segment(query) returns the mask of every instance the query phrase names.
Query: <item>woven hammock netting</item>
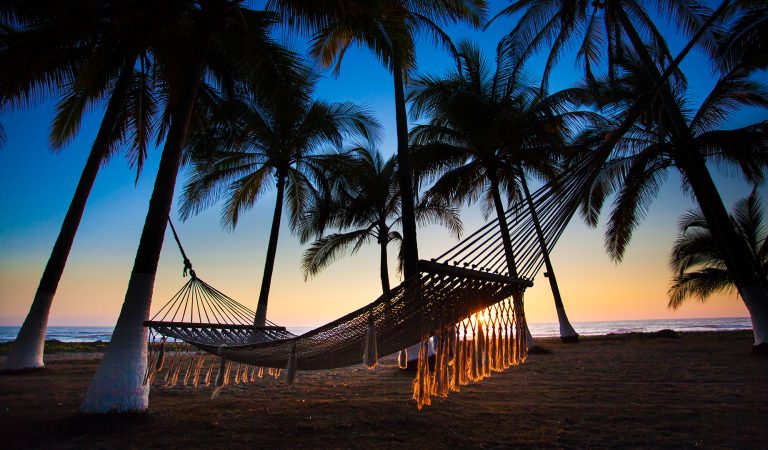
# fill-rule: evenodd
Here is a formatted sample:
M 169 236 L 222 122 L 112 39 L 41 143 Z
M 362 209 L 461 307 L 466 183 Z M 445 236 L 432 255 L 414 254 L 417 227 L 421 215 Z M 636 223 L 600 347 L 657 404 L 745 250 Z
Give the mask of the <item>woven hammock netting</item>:
M 418 343 L 420 349 L 414 384 L 414 397 L 419 408 L 429 404 L 432 396 L 443 397 L 463 385 L 525 361 L 526 354 L 523 294 L 545 262 L 543 248 L 551 251 L 578 207 L 592 176 L 597 176 L 595 158 L 586 158 L 531 194 L 530 201 L 523 199 L 513 204 L 506 212 L 505 219 L 510 238 L 512 254 L 510 259 L 504 248 L 499 220 L 493 220 L 438 257 L 428 261 L 419 261 L 419 275 L 406 280 L 371 303 L 332 322 L 298 336 L 270 322 L 260 326 L 252 325 L 255 313 L 204 282 L 191 271 L 192 277 L 182 288 L 146 325 L 150 327 L 149 360 L 146 382 L 164 386 L 213 386 L 215 395 L 229 383 L 249 383 L 265 376 L 279 376 L 284 369 L 288 383 L 292 385 L 297 371 L 329 369 L 364 363 L 373 369 L 379 357 L 400 351 L 400 366 L 408 359 L 403 350 Z M 192 266 L 181 248 L 187 271 Z

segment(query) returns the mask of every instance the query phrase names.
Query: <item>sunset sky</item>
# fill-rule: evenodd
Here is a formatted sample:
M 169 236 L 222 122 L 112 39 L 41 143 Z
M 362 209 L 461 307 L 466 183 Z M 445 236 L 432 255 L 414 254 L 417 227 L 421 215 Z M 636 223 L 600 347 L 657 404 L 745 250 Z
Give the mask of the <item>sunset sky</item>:
M 30 109 L 0 116 L 9 138 L 0 158 L 0 325 L 19 325 L 26 314 L 101 119 L 103 108 L 91 110 L 74 142 L 59 153 L 49 151 L 47 138 L 54 102 L 49 100 Z M 747 316 L 746 309 L 736 295 L 713 298 L 707 304 L 691 301 L 675 312 L 666 308 L 666 293 L 671 275 L 667 262 L 680 215 L 694 204 L 680 189 L 679 177 L 672 173 L 634 237 L 621 265 L 611 262 L 603 249 L 603 222 L 598 229 L 589 229 L 577 218 L 572 221 L 552 255 L 568 315 L 572 321 Z M 123 299 L 158 164 L 160 152 L 155 148 L 138 182 L 120 154 L 100 171 L 50 314 L 50 325 L 114 325 Z M 380 292 L 378 277 L 378 251 L 373 245 L 352 257 L 343 258 L 306 283 L 299 270 L 302 248 L 283 220 L 270 299 L 269 320 L 289 326 L 318 326 L 376 299 Z M 223 232 L 219 221 L 220 207 L 215 207 L 176 226 L 198 276 L 254 310 L 261 278 L 275 193 L 265 197 L 241 219 L 235 232 Z M 332 101 L 352 101 L 369 106 L 385 127 L 385 139 L 380 148 L 389 155 L 395 150 L 393 87 L 391 77 L 366 49 L 348 52 L 339 78 L 324 74 L 315 96 Z M 155 287 L 153 313 L 183 285 L 181 258 L 168 229 Z M 682 67 L 688 77 L 691 106 L 695 108 L 714 82 L 707 59 L 696 52 L 687 58 Z M 531 323 L 557 321 L 547 280 L 540 275 L 526 295 L 526 314 Z M 497 41 L 515 24 L 512 17 L 498 20 L 487 32 L 471 31 L 464 27 L 448 27 L 449 34 L 456 40 L 470 36 L 481 44 L 491 62 Z M 419 253 L 425 259 L 436 256 L 456 242 L 441 228 L 420 229 Z M 442 74 L 451 65 L 446 53 L 424 40 L 419 47 L 419 71 Z M 713 174 L 727 208 L 750 191 L 749 185 L 713 169 Z M 565 56 L 552 77 L 551 90 L 561 89 L 576 83 L 581 73 L 570 56 Z M 732 118 L 730 128 L 768 119 L 765 110 L 748 110 Z M 484 223 L 477 205 L 463 210 L 464 229 L 469 233 Z M 674 54 L 683 44 L 672 32 L 667 36 Z M 528 65 L 531 73 L 539 73 L 540 57 Z M 491 13 L 497 12 L 505 2 L 491 2 Z M 301 37 L 288 42 L 296 49 L 303 46 Z M 177 194 L 186 179 L 186 170 L 180 174 Z

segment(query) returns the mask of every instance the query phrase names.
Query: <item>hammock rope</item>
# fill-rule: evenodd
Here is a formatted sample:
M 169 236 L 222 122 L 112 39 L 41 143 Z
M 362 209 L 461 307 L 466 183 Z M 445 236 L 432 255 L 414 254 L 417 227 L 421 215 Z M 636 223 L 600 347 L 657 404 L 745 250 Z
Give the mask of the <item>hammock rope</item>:
M 373 302 L 330 323 L 298 336 L 268 321 L 266 326 L 252 326 L 254 312 L 199 279 L 193 270 L 173 227 L 173 233 L 191 277 L 181 290 L 146 323 L 151 331 L 147 382 L 170 387 L 178 385 L 215 386 L 214 396 L 231 381 L 236 384 L 253 382 L 267 373 L 277 378 L 283 369 L 289 369 L 289 385 L 296 377 L 297 371 L 331 369 L 365 362 L 370 367 L 375 367 L 378 355 L 388 355 L 421 342 L 413 393 L 419 409 L 431 403 L 431 397 L 443 397 L 470 382 L 475 382 L 526 360 L 523 294 L 545 262 L 543 250 L 551 251 L 567 226 L 599 165 L 595 156 L 581 159 L 530 195 L 533 209 L 526 199 L 515 201 L 505 213 L 517 273 L 509 274 L 498 219 L 490 221 L 436 258 L 418 262 L 419 272 Z M 430 367 L 429 342 L 435 337 L 434 367 Z M 166 366 L 166 376 L 160 376 Z

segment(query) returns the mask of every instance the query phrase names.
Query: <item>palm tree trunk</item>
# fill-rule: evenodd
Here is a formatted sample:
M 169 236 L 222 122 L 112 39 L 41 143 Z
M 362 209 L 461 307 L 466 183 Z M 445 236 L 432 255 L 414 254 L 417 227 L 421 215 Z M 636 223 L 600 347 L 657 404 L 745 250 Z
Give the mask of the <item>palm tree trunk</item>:
M 491 191 L 500 229 L 504 251 L 510 277 L 518 277 L 509 231 L 508 224 L 506 220 L 506 215 L 500 195 L 498 182 L 494 173 L 489 175 L 489 180 L 491 184 Z
M 253 325 L 264 326 L 266 322 L 268 300 L 275 260 L 281 219 L 285 185 L 285 175 L 279 172 L 277 183 L 277 196 L 268 245 L 264 271 L 262 281 L 256 313 Z
M 491 191 L 495 208 L 499 222 L 501 237 L 502 235 L 502 243 L 510 277 L 517 277 L 517 272 L 508 224 L 506 220 L 506 215 L 501 198 L 499 190 L 498 181 L 494 173 L 489 170 L 489 180 L 491 184 Z M 528 350 L 533 349 L 536 345 L 533 337 L 529 329 L 527 320 L 525 324 L 526 340 Z M 524 305 L 516 303 L 515 308 L 522 308 Z
M 149 385 L 143 383 L 147 365 L 147 345 L 148 331 L 144 324 L 149 315 L 156 272 L 172 202 L 175 185 L 187 132 L 204 69 L 204 60 L 211 34 L 200 32 L 201 43 L 192 61 L 181 69 L 178 89 L 173 92 L 183 93 L 172 98 L 171 124 L 168 132 L 135 260 L 124 301 L 111 341 L 90 385 L 80 409 L 83 413 L 137 412 L 146 410 L 148 406 Z
M 383 294 L 387 294 L 390 290 L 390 286 L 388 270 L 387 241 L 388 234 L 386 225 L 381 221 L 378 232 L 378 242 L 380 246 L 380 275 Z
M 418 275 L 418 254 L 415 215 L 413 183 L 410 165 L 410 159 L 408 147 L 408 131 L 402 71 L 400 64 L 396 62 L 393 71 L 396 115 L 398 176 L 401 195 L 404 258 L 403 263 L 403 268 L 405 280 Z
M 43 367 L 44 344 L 50 307 L 62 275 L 90 193 L 101 165 L 108 152 L 110 138 L 118 116 L 123 106 L 133 69 L 132 65 L 125 68 L 120 75 L 111 96 L 99 129 L 58 235 L 40 281 L 29 312 L 9 353 L 3 366 L 4 370 L 18 370 Z
M 659 90 L 659 94 L 673 128 L 675 145 L 674 159 L 677 166 L 686 176 L 707 222 L 716 241 L 720 243 L 724 261 L 751 316 L 755 341 L 755 346 L 768 347 L 768 293 L 768 288 L 750 264 L 750 252 L 746 245 L 738 236 L 734 229 L 722 200 L 703 159 L 696 146 L 687 124 L 673 97 L 668 84 L 664 83 Z M 656 81 L 660 80 L 661 74 L 651 58 L 641 38 L 622 9 L 618 8 L 619 17 L 632 44 L 648 74 Z
M 547 247 L 537 213 L 535 209 L 522 167 L 519 167 L 519 175 L 524 192 L 531 214 L 535 229 L 542 253 L 546 269 L 545 276 L 548 278 L 554 299 L 559 323 L 560 335 L 562 342 L 567 343 L 575 343 L 579 341 L 579 336 L 570 323 L 566 314 L 557 282 Z

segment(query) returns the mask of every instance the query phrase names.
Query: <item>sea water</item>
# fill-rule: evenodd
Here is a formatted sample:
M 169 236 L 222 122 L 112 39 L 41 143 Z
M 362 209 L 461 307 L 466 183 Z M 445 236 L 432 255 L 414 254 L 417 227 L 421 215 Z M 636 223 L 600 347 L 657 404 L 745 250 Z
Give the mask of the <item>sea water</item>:
M 679 332 L 694 331 L 712 331 L 751 330 L 751 322 L 749 318 L 703 318 L 697 319 L 630 320 L 612 321 L 572 322 L 573 327 L 581 336 L 603 335 L 612 333 L 617 334 L 636 332 L 652 332 L 664 329 L 671 329 Z M 50 326 L 47 330 L 46 339 L 53 339 L 65 342 L 84 342 L 109 341 L 114 327 L 62 326 Z M 557 323 L 533 323 L 528 325 L 534 337 L 544 337 L 559 336 L 559 327 Z M 0 343 L 15 340 L 20 327 L 5 326 L 0 328 Z M 311 330 L 311 327 L 287 327 L 288 331 L 299 335 Z

